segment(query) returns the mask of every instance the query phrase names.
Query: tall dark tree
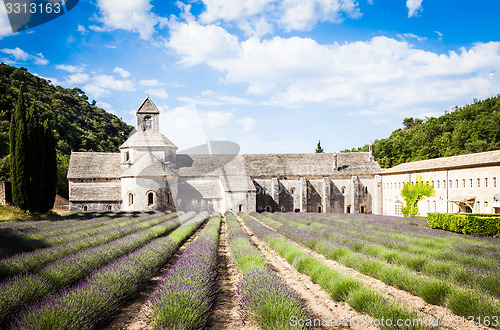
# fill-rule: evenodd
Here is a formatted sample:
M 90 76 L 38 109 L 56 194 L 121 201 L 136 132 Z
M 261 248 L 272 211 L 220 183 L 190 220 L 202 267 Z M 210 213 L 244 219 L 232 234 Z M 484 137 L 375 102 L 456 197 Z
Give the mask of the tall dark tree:
M 324 153 L 324 150 L 321 146 L 320 141 L 319 139 L 315 152 L 318 153 Z
M 44 179 L 41 188 L 41 203 L 39 208 L 39 212 L 46 212 L 53 208 L 55 199 L 57 183 L 57 170 L 56 147 L 56 142 L 52 130 L 48 121 L 46 121 L 41 125 L 43 138 L 44 150 L 43 167 L 41 175 Z
M 13 204 L 24 210 L 28 210 L 30 207 L 30 195 L 29 197 L 30 179 L 29 172 L 30 172 L 28 160 L 26 156 L 26 150 L 29 144 L 28 137 L 28 121 L 26 107 L 23 94 L 23 86 L 20 87 L 18 95 L 18 101 L 11 116 L 10 130 L 9 134 L 10 142 L 10 158 Z
M 35 104 L 27 112 L 22 89 L 22 87 L 19 92 L 18 106 L 14 110 L 11 119 L 10 135 L 11 155 L 11 172 L 13 196 L 13 201 L 15 205 L 24 210 L 45 213 L 51 209 L 54 203 L 57 178 L 57 170 L 55 140 L 52 132 L 47 121 L 41 124 Z

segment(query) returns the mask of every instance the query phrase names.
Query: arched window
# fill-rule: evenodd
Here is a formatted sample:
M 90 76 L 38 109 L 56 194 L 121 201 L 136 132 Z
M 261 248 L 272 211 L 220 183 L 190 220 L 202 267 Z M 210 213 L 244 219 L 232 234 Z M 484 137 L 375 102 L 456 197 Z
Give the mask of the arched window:
M 170 204 L 168 205 L 172 204 L 172 195 L 170 191 L 167 193 L 167 204 Z
M 153 192 L 149 192 L 147 196 L 148 200 L 148 206 L 152 206 L 154 203 L 154 194 Z
M 239 212 L 242 212 L 242 206 L 240 203 L 239 208 Z
M 346 213 L 351 213 L 351 205 L 348 205 L 346 209 Z
M 285 212 L 286 210 L 285 206 L 281 206 L 281 212 Z
M 361 205 L 360 208 L 360 213 L 365 213 L 366 212 L 366 208 L 365 205 Z
M 112 205 L 110 204 L 107 205 L 107 210 L 111 210 L 110 211 L 112 210 Z
M 317 209 L 318 213 L 322 213 L 322 205 L 318 205 Z
M 343 195 L 346 191 L 346 187 L 344 186 L 342 186 L 341 191 L 341 192 Z
M 124 160 L 125 162 L 129 161 L 129 151 L 125 151 L 124 154 Z
M 83 208 L 84 211 L 87 211 L 88 209 L 87 205 L 84 205 Z
M 268 204 L 265 208 L 265 211 L 268 212 L 272 212 L 272 207 L 269 205 Z
M 152 118 L 149 116 L 148 116 L 144 118 L 144 131 L 150 130 L 152 127 Z
M 294 194 L 295 193 L 295 189 L 296 188 L 292 187 L 290 189 L 290 194 Z
M 133 205 L 134 201 L 134 197 L 133 193 L 129 193 L 128 198 L 129 196 L 129 205 Z

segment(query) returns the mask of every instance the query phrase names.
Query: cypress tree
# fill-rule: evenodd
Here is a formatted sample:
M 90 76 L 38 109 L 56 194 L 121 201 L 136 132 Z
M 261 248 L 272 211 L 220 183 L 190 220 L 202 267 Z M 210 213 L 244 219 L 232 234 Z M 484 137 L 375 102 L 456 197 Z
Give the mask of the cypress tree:
M 39 212 L 45 213 L 52 209 L 55 199 L 57 183 L 57 171 L 56 148 L 56 144 L 52 129 L 51 129 L 47 120 L 41 126 L 43 145 L 43 157 L 41 169 L 40 177 L 43 177 L 43 182 L 40 188 L 41 193 L 40 200 Z
M 315 153 L 324 153 L 324 150 L 321 146 L 320 141 L 319 139 L 316 150 L 315 149 Z
M 18 103 L 11 117 L 10 136 L 12 196 L 14 204 L 25 211 L 46 213 L 52 208 L 55 198 L 57 179 L 56 145 L 53 133 L 47 121 L 41 123 L 34 105 L 27 111 L 21 86 L 19 93 Z
M 28 144 L 27 119 L 26 107 L 23 92 L 23 85 L 19 89 L 17 105 L 11 115 L 10 132 L 10 158 L 13 204 L 23 210 L 28 210 L 30 206 L 29 185 L 29 165 L 26 158 L 26 148 Z

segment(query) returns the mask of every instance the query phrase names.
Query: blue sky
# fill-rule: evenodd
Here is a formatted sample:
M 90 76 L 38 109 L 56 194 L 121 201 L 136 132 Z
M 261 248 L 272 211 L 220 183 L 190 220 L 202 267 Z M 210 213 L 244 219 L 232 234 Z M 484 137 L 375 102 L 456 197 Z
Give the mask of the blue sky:
M 326 153 L 367 144 L 374 139 L 387 137 L 407 117 L 439 116 L 453 107 L 500 94 L 499 1 L 403 0 L 208 0 L 186 1 L 132 0 L 81 0 L 75 8 L 61 17 L 35 28 L 12 34 L 4 7 L 0 7 L 0 61 L 20 67 L 65 87 L 79 87 L 100 106 L 117 115 L 130 124 L 135 124 L 134 112 L 148 93 L 161 112 L 161 131 L 183 150 L 213 140 L 229 140 L 240 144 L 244 153 L 284 153 L 313 152 L 319 138 Z

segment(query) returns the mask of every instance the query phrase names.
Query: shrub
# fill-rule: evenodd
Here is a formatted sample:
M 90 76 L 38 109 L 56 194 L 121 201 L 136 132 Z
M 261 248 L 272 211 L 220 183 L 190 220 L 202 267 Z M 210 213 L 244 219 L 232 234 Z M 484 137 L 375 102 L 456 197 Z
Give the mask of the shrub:
M 492 214 L 483 214 L 461 213 L 457 214 L 449 213 L 445 214 L 435 213 L 428 213 L 428 221 L 429 227 L 436 229 L 441 229 L 454 232 L 466 234 L 471 234 L 477 236 L 500 236 L 500 216 Z

